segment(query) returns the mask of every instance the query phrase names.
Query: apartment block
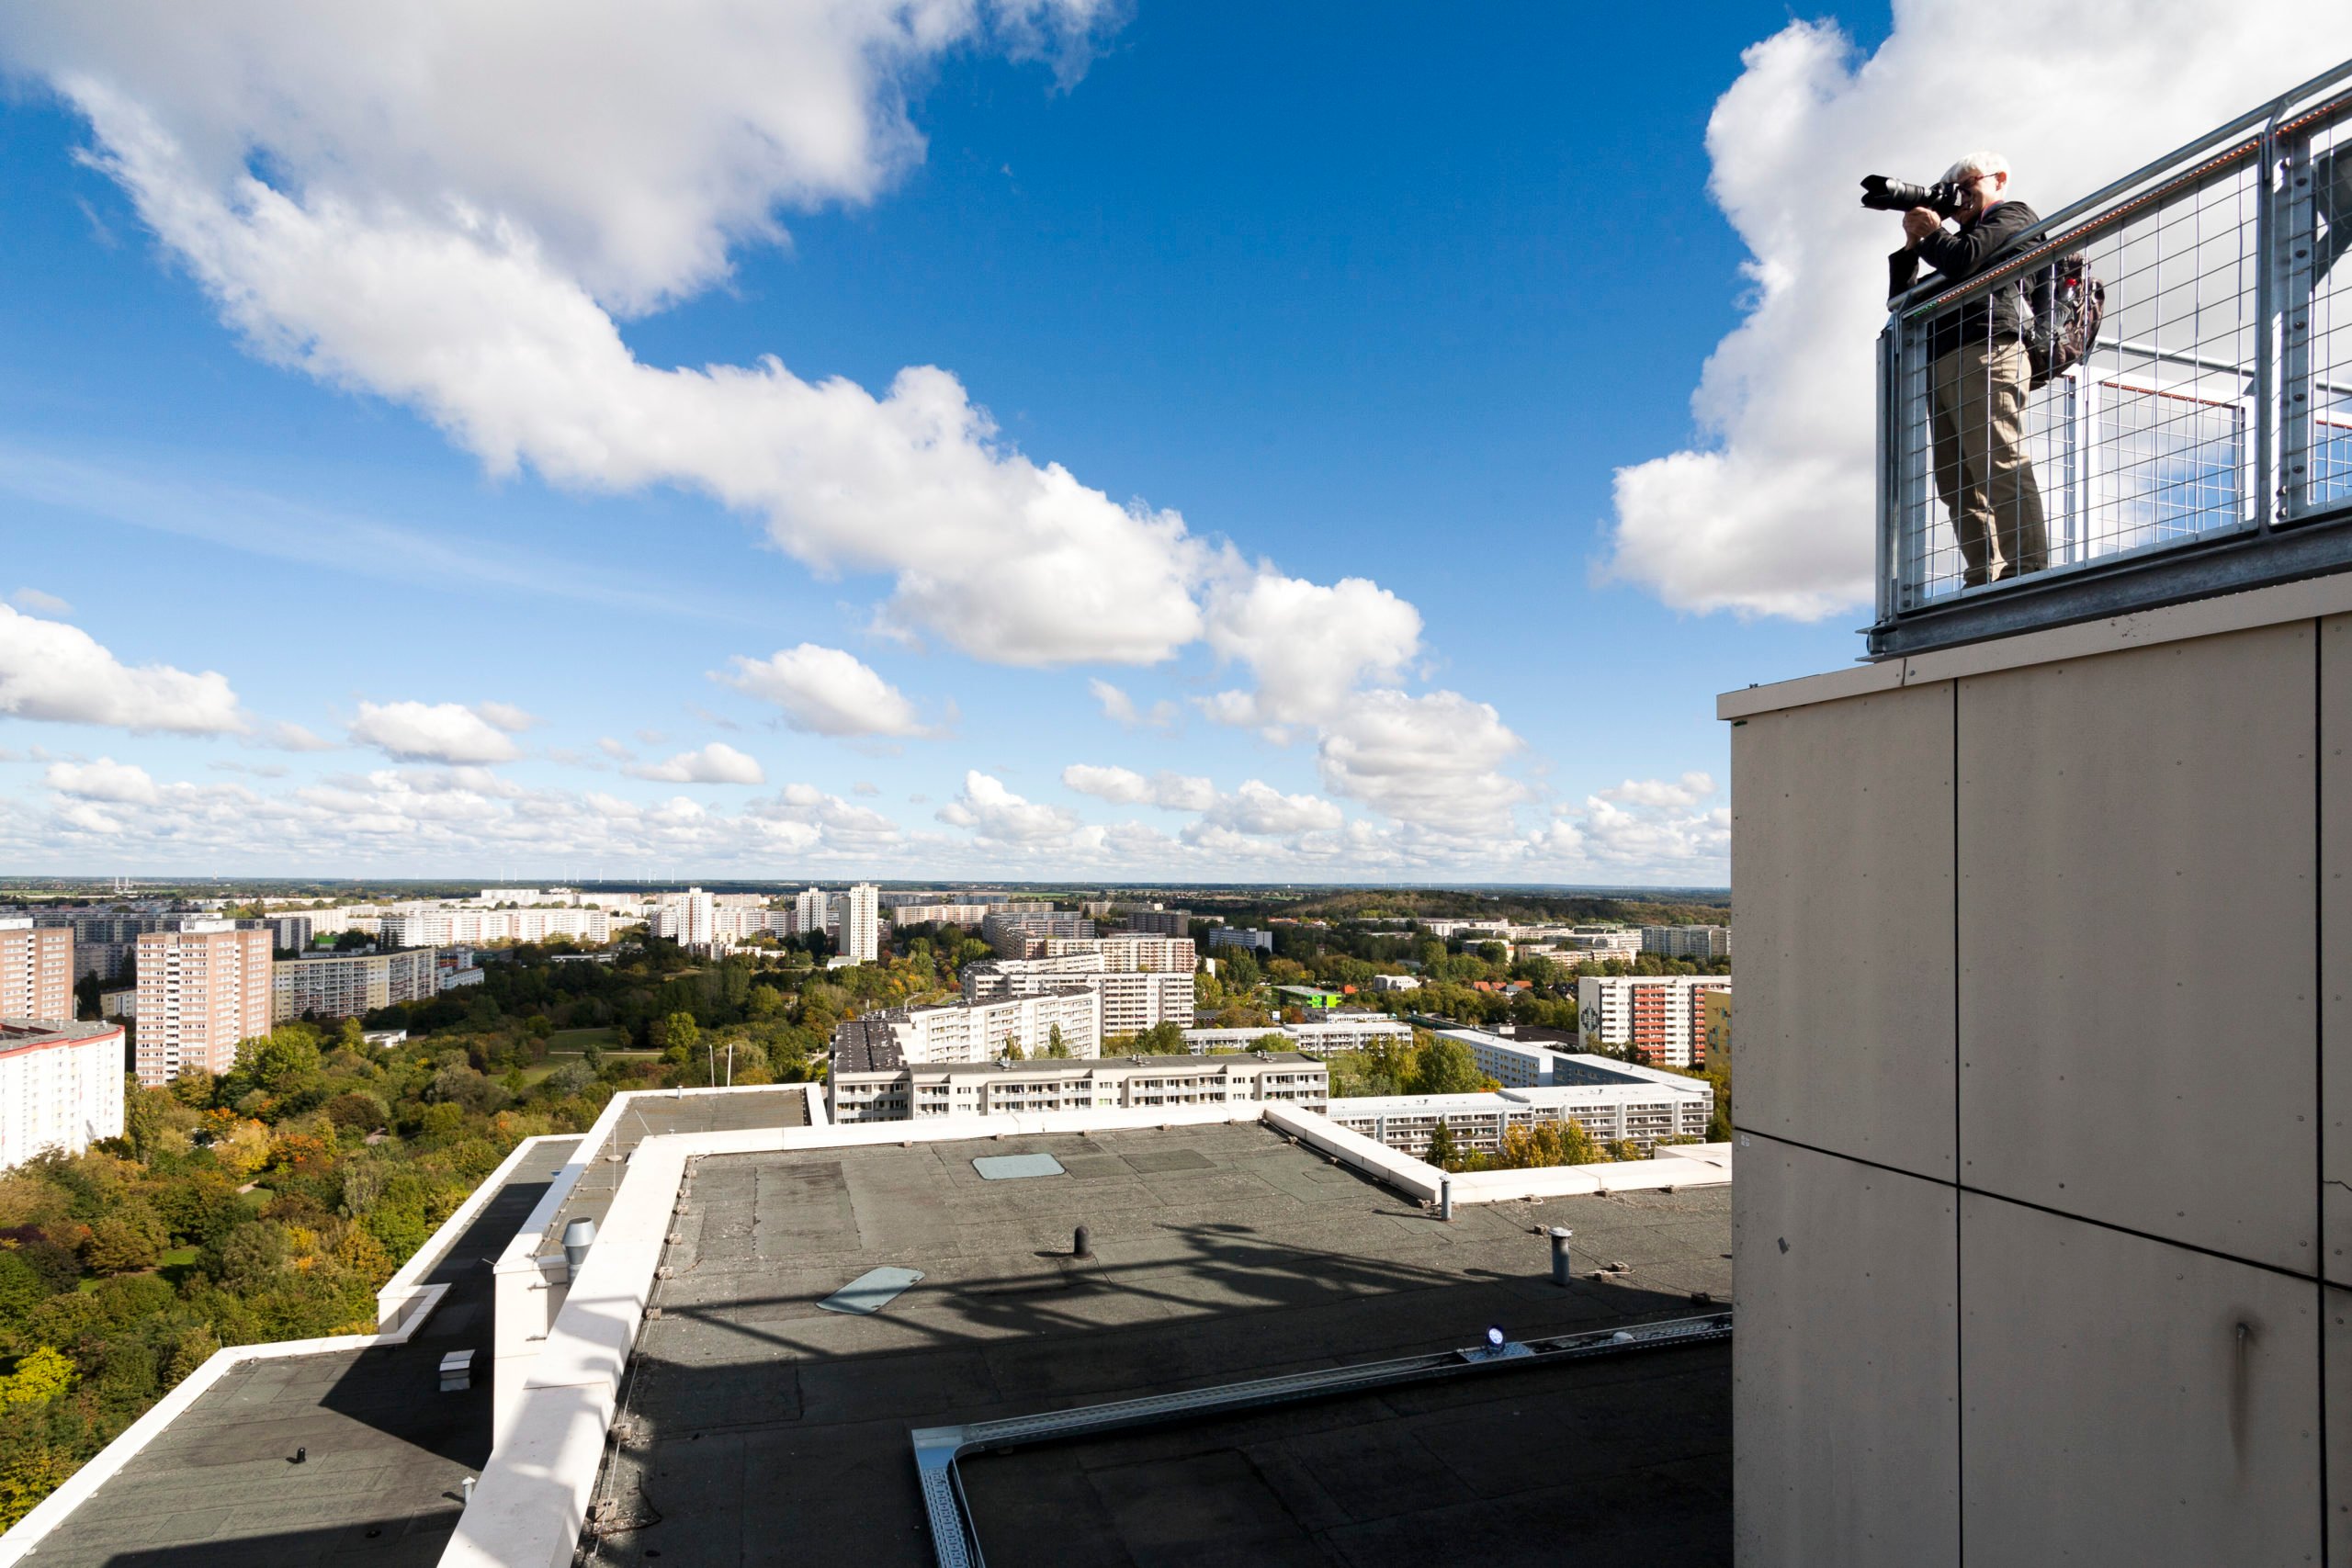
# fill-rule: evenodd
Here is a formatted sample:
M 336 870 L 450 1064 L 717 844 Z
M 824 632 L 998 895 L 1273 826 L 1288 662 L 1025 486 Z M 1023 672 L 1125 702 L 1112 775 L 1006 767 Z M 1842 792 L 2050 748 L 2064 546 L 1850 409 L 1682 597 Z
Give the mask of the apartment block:
M 1009 906 L 991 908 L 983 919 L 981 935 L 1000 957 L 1017 959 L 1047 956 L 1049 939 L 1093 939 L 1098 932 L 1094 920 L 1081 914 L 1028 906 Z
M 1411 1024 L 1380 1014 L 1346 1013 L 1298 1022 L 1244 1028 L 1187 1028 L 1183 1034 L 1188 1046 L 1196 1052 L 1248 1048 L 1267 1035 L 1279 1035 L 1297 1050 L 1317 1055 L 1365 1049 L 1376 1044 L 1411 1045 L 1413 1032 Z
M 454 907 L 414 907 L 383 910 L 372 920 L 381 946 L 390 948 L 481 945 L 501 942 L 542 942 L 559 936 L 598 945 L 610 941 L 616 917 L 613 911 L 599 908 L 479 908 Z M 352 918 L 347 929 L 368 929 L 364 918 Z
M 74 1018 L 74 931 L 70 927 L 39 926 L 28 917 L 0 918 L 0 1016 L 63 1021 Z
M 986 904 L 938 902 L 921 904 L 899 904 L 891 906 L 889 913 L 891 924 L 900 928 L 927 923 L 977 926 L 982 924 L 988 913 L 994 906 Z
M 837 1053 L 844 1044 L 888 1040 L 908 1064 L 991 1061 L 1017 1048 L 1025 1056 L 1042 1056 L 1051 1050 L 1058 1032 L 1059 1043 L 1073 1058 L 1099 1056 L 1102 1036 L 1102 994 L 1085 986 L 1026 995 L 933 1006 L 889 1009 L 844 1021 L 837 1028 L 833 1043 Z
M 1213 1058 L 1143 1055 L 1075 1061 L 910 1065 L 897 1055 L 893 1043 L 877 1050 L 861 1043 L 836 1051 L 828 1085 L 829 1107 L 836 1122 L 914 1120 L 933 1117 L 1186 1106 L 1280 1100 L 1319 1111 L 1328 1101 L 1328 1071 L 1320 1061 L 1293 1052 Z
M 1651 1074 L 1603 1057 L 1570 1057 L 1586 1081 L 1460 1095 L 1352 1097 L 1331 1100 L 1324 1112 L 1335 1122 L 1416 1157 L 1424 1156 L 1437 1124 L 1445 1123 L 1457 1149 L 1491 1153 L 1498 1149 L 1508 1128 L 1575 1122 L 1598 1143 L 1628 1142 L 1647 1156 L 1662 1140 L 1703 1138 L 1713 1113 L 1713 1091 L 1705 1080 Z
M 1705 1038 L 1701 999 L 1708 991 L 1730 991 L 1729 976 L 1585 976 L 1578 978 L 1579 1024 L 1587 1045 L 1633 1050 L 1642 1060 L 1674 1066 L 1702 1066 L 1705 1060 Z
M 1189 935 L 1192 918 L 1191 910 L 1181 908 L 1170 909 L 1155 907 L 1148 909 L 1128 908 L 1122 917 L 1125 931 L 1135 933 L 1181 937 Z
M 1034 995 L 1080 987 L 1095 990 L 1102 998 L 1101 1029 L 1103 1036 L 1131 1035 L 1165 1022 L 1189 1024 L 1193 1013 L 1194 982 L 1190 971 L 1174 973 L 1106 969 L 1102 953 L 1091 948 L 1057 956 L 1026 960 L 1003 960 L 966 965 L 961 976 L 967 1002 Z
M 880 923 L 877 890 L 872 884 L 851 886 L 840 898 L 838 953 L 861 964 L 878 961 Z
M 137 942 L 137 1031 L 132 1068 L 142 1085 L 163 1087 L 188 1067 L 223 1073 L 232 1065 L 239 1042 L 268 1033 L 272 1020 L 273 932 L 238 929 L 225 920 L 182 919 L 175 930 L 144 932 Z
M 1225 926 L 1211 928 L 1208 933 L 1208 947 L 1212 953 L 1224 949 L 1236 949 L 1270 954 L 1273 948 L 1272 933 L 1269 931 Z
M 124 1031 L 116 1023 L 70 1021 L 62 1019 L 0 1016 L 0 1170 L 12 1168 L 46 1153 L 81 1154 L 96 1140 L 120 1136 L 125 1127 Z
M 1195 945 L 1189 937 L 1116 932 L 1091 937 L 1049 936 L 1045 940 L 1044 957 L 1058 957 L 1089 952 L 1100 953 L 1105 970 L 1192 974 L 1196 968 Z
M 1640 952 L 1670 959 L 1704 962 L 1731 956 L 1731 928 L 1719 925 L 1697 925 L 1693 926 L 1645 926 L 1640 929 Z
M 441 988 L 445 966 L 450 974 L 463 973 L 470 965 L 444 964 L 442 949 L 421 948 L 373 953 L 320 954 L 274 962 L 271 973 L 271 1014 L 274 1023 L 307 1017 L 334 1018 L 359 1017 L 368 1011 L 400 1003 L 432 999 Z

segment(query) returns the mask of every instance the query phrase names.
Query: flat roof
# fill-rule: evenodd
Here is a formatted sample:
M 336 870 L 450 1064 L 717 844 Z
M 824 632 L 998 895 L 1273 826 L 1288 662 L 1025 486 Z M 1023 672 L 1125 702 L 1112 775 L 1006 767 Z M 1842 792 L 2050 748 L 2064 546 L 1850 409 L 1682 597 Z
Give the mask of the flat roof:
M 764 1562 L 788 1542 L 868 1568 L 933 1562 L 910 1431 L 1476 1345 L 1492 1323 L 1518 1339 L 1691 1314 L 1693 1292 L 1730 1299 L 1729 1188 L 1462 1206 L 1452 1223 L 1258 1122 L 842 1146 L 701 1158 L 624 1383 L 620 1417 L 583 1545 L 594 1563 Z M 1729 1359 L 1720 1346 L 1546 1368 L 973 1460 L 966 1475 L 984 1551 L 996 1562 L 1550 1562 L 1585 1543 L 1641 1546 L 1647 1562 L 1718 1562 L 1729 1558 Z M 827 1312 L 819 1303 L 876 1268 L 919 1270 L 922 1278 L 871 1314 Z M 1052 1154 L 1062 1173 L 989 1181 L 976 1158 Z M 1552 1284 L 1546 1225 L 1573 1226 L 1577 1280 Z M 1091 1228 L 1091 1257 L 1071 1256 L 1073 1226 Z
M 1115 1055 L 1094 1057 L 1031 1057 L 1019 1061 L 997 1062 L 911 1064 L 911 1071 L 923 1075 L 938 1074 L 949 1077 L 993 1077 L 1056 1073 L 1080 1076 L 1110 1066 L 1130 1070 L 1157 1065 L 1175 1073 L 1204 1074 L 1239 1065 L 1320 1066 L 1321 1060 L 1298 1052 L 1268 1052 L 1261 1055 L 1254 1053 L 1204 1056 L 1190 1053 L 1171 1054 Z
M 23 1018 L 0 1018 L 0 1055 L 18 1051 L 79 1044 L 108 1037 L 121 1037 L 123 1031 L 119 1021 L 62 1021 Z
M 795 1084 L 764 1090 L 718 1094 L 690 1090 L 675 1097 L 659 1091 L 637 1093 L 614 1126 L 598 1160 L 584 1170 L 547 1226 L 540 1252 L 548 1255 L 559 1250 L 564 1229 L 574 1219 L 585 1217 L 602 1223 L 627 1170 L 626 1159 L 645 1138 L 671 1134 L 808 1125 L 806 1085 Z
M 220 1378 L 37 1546 L 30 1562 L 64 1568 L 124 1568 L 141 1563 L 184 1568 L 242 1568 L 368 1563 L 419 1568 L 436 1562 L 458 1523 L 464 1477 L 479 1474 L 491 1451 L 492 1259 L 528 1216 L 577 1140 L 536 1145 L 423 1282 L 451 1287 L 419 1332 L 406 1344 L 243 1362 Z M 447 1352 L 475 1350 L 471 1388 L 440 1393 L 438 1364 Z M 308 1450 L 303 1464 L 290 1463 L 297 1448 Z

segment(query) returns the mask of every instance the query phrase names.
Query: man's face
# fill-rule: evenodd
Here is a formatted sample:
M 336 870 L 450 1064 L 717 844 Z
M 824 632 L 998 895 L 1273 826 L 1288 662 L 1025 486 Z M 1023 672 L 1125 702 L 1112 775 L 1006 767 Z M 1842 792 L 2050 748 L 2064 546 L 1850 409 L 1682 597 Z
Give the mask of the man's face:
M 1964 221 L 1973 220 L 2000 200 L 2008 177 L 2006 173 L 1980 175 L 1962 180 L 1963 201 L 1960 218 Z

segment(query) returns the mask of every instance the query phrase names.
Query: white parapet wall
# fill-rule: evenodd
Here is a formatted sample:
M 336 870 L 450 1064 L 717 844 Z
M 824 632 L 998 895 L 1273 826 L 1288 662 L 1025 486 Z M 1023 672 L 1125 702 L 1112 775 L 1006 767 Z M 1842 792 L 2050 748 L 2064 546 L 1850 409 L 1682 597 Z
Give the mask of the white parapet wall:
M 627 1091 L 613 1095 L 517 1233 L 503 1247 L 494 1265 L 492 1347 L 489 1371 L 492 1384 L 493 1450 L 507 1440 L 533 1361 L 544 1351 L 570 1285 L 569 1270 L 560 1251 L 561 1237 L 548 1234 L 556 1218 L 583 1179 L 619 1184 L 628 1162 L 608 1160 L 605 1156 L 626 1117 L 639 1104 L 706 1097 L 802 1091 L 806 1114 L 811 1128 L 827 1127 L 822 1085 L 808 1084 Z

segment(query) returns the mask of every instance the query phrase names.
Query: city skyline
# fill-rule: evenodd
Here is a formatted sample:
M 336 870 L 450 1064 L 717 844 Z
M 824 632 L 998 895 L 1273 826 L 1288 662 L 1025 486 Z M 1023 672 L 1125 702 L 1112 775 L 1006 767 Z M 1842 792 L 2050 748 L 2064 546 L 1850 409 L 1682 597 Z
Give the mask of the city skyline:
M 410 80 L 367 63 L 422 46 L 402 20 L 152 24 L 32 5 L 0 25 L 12 245 L 0 265 L 22 308 L 0 332 L 0 492 L 17 521 L 0 622 L 0 854 L 24 872 L 453 874 L 507 863 L 713 879 L 775 874 L 1719 886 L 1728 881 L 1727 754 L 1707 696 L 1850 659 L 1866 570 L 1867 359 L 1886 222 L 1849 209 L 1852 178 L 1875 165 L 1926 178 L 1983 127 L 1909 97 L 1984 59 L 2015 6 L 1846 12 L 1818 22 L 1736 5 L 1686 17 L 1670 51 L 1637 18 L 1524 18 L 1436 30 L 1375 12 L 1335 46 L 1329 17 L 1008 3 L 786 14 L 754 34 L 689 7 L 657 47 L 598 21 L 560 58 L 482 39 Z M 2086 19 L 2035 24 L 2046 62 L 2079 62 L 2064 104 L 2023 76 L 1977 96 L 2047 209 L 2259 96 L 2290 12 L 2260 7 L 2116 35 Z M 2207 67 L 2158 105 L 2135 93 L 2151 54 L 2194 48 Z

